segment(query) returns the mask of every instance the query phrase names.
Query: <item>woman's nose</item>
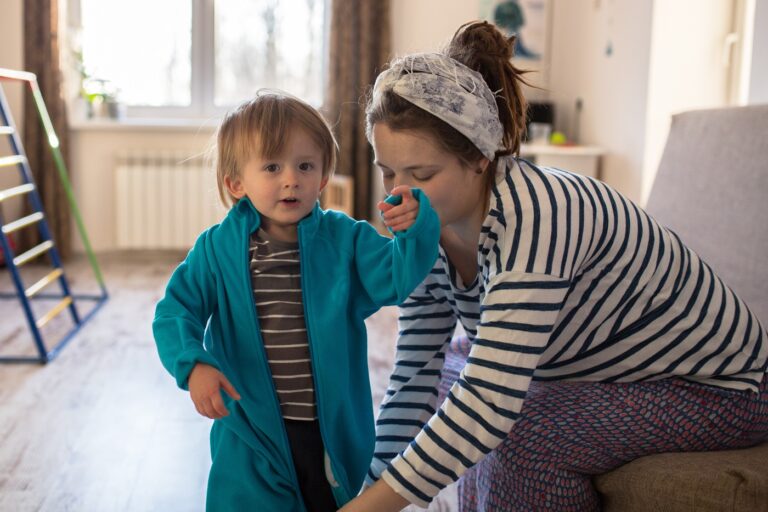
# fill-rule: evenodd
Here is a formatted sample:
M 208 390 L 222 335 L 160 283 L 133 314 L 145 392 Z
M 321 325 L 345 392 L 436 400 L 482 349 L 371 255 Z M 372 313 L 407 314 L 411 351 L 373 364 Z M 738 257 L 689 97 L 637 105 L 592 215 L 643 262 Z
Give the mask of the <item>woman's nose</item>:
M 400 175 L 396 174 L 394 179 L 393 182 L 393 188 L 403 185 L 406 185 L 411 186 L 410 180 L 409 177 L 405 176 L 401 174 Z

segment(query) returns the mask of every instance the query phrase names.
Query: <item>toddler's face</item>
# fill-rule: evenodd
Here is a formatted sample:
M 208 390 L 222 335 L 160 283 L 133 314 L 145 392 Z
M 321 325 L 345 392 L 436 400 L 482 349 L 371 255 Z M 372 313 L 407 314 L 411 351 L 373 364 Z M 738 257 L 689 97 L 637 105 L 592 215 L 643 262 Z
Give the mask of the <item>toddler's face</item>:
M 290 138 L 286 143 L 281 154 L 269 160 L 258 154 L 245 164 L 241 178 L 225 181 L 232 195 L 238 199 L 247 196 L 261 215 L 262 221 L 261 228 L 270 236 L 279 240 L 293 241 L 297 239 L 297 223 L 312 211 L 317 200 L 328 179 L 323 177 L 323 153 L 306 130 L 300 127 L 294 127 L 290 132 Z

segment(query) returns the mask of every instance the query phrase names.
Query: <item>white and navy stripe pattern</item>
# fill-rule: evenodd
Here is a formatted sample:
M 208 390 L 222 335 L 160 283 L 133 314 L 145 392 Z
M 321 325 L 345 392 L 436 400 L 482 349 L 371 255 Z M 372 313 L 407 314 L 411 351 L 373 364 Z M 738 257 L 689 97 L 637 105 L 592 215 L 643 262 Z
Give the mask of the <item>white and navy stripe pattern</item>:
M 421 507 L 506 438 L 520 412 L 531 380 L 634 382 L 675 376 L 730 389 L 756 391 L 766 371 L 766 332 L 752 313 L 675 234 L 659 225 L 641 209 L 599 181 L 556 169 L 540 168 L 511 158 L 501 162 L 479 243 L 478 278 L 469 287 L 462 286 L 442 251 L 433 271 L 401 307 L 395 369 L 377 423 L 377 442 L 368 482 L 382 477 L 400 494 Z M 473 343 L 467 363 L 441 407 L 436 409 L 437 390 L 446 347 L 459 320 Z

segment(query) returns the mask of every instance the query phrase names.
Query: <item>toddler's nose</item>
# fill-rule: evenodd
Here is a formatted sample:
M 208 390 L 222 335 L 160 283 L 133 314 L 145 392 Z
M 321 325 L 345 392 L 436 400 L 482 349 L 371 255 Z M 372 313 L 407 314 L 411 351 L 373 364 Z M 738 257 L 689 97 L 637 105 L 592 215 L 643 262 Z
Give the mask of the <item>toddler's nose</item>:
M 283 187 L 286 188 L 297 188 L 299 184 L 298 172 L 294 170 L 289 170 L 284 174 L 284 178 Z

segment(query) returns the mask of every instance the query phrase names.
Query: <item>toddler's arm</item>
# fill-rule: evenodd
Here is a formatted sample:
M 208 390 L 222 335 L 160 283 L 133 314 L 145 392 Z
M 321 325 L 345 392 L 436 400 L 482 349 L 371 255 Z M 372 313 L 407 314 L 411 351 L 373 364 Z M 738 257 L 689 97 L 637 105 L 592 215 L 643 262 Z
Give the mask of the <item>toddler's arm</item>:
M 401 194 L 400 203 L 392 206 L 379 206 L 385 213 L 385 221 L 394 234 L 394 238 L 388 238 L 381 235 L 368 223 L 359 221 L 356 225 L 356 235 L 354 243 L 355 263 L 357 275 L 370 302 L 361 300 L 362 296 L 356 297 L 359 307 L 377 309 L 385 305 L 392 305 L 402 303 L 413 290 L 428 274 L 437 258 L 440 233 L 440 223 L 437 215 L 423 191 L 404 186 L 394 188 L 392 192 Z M 385 201 L 390 204 L 398 199 L 393 196 Z
M 201 235 L 183 263 L 174 271 L 163 297 L 157 304 L 153 324 L 153 333 L 161 361 L 165 367 L 175 378 L 180 388 L 188 389 L 188 379 L 191 372 L 198 362 L 213 366 L 218 366 L 213 356 L 204 348 L 203 341 L 206 324 L 217 302 L 215 284 L 206 255 L 210 249 L 211 241 L 206 232 Z

